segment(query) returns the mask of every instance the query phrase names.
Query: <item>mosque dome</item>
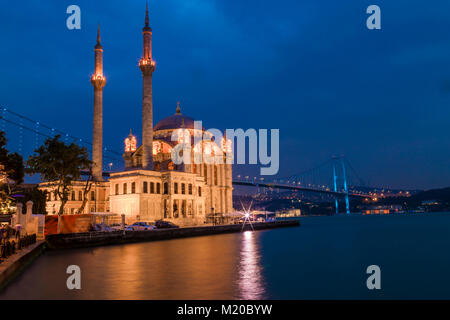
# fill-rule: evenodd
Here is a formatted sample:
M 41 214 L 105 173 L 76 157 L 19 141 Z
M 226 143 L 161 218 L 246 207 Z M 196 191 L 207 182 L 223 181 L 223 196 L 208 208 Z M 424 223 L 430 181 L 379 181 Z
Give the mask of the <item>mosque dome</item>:
M 176 113 L 173 115 L 165 118 L 159 121 L 154 127 L 154 131 L 165 130 L 172 130 L 182 128 L 190 129 L 194 129 L 194 119 L 185 115 L 181 114 L 179 103 L 177 105 Z

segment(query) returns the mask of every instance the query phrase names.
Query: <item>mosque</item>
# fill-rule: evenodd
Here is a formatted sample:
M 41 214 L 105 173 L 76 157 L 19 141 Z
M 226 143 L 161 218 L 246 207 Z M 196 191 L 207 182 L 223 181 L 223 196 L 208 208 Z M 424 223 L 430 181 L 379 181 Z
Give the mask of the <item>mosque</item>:
M 208 136 L 209 132 L 202 127 L 198 128 L 194 125 L 194 119 L 183 114 L 178 102 L 175 113 L 159 121 L 153 127 L 152 77 L 157 65 L 152 58 L 152 30 L 149 23 L 149 14 L 147 5 L 143 33 L 143 55 L 139 64 L 143 79 L 142 145 L 138 146 L 136 137 L 131 133 L 125 140 L 124 157 L 125 167 L 123 171 L 111 173 L 108 180 L 103 179 L 103 88 L 107 83 L 103 73 L 103 49 L 98 29 L 95 51 L 95 72 L 90 81 L 94 87 L 93 142 L 92 158 L 93 162 L 93 179 L 89 193 L 84 193 L 86 181 L 74 181 L 63 214 L 75 214 L 95 212 L 108 212 L 126 215 L 127 220 L 153 221 L 163 219 L 182 225 L 197 225 L 205 223 L 208 216 L 232 212 L 232 164 L 226 164 L 226 158 L 232 152 L 223 141 L 203 140 L 194 145 L 194 140 L 188 137 Z M 202 156 L 199 162 L 193 160 L 189 163 L 175 164 L 172 159 L 172 152 L 178 143 L 189 143 L 192 147 L 191 157 L 194 158 L 194 150 L 200 150 L 200 154 L 223 158 L 223 161 L 205 161 Z M 40 189 L 48 191 L 47 212 L 52 215 L 58 212 L 60 202 L 54 195 L 51 183 L 45 182 L 40 184 Z M 189 132 L 187 140 L 182 134 L 180 139 L 172 141 L 174 131 Z M 80 213 L 80 206 L 84 199 L 88 200 L 84 208 Z

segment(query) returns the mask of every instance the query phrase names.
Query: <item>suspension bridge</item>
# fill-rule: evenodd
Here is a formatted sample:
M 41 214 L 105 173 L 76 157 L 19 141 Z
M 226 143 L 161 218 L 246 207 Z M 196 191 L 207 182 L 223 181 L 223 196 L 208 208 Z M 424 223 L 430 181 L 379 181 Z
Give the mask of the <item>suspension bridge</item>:
M 361 179 L 348 160 L 343 156 L 335 156 L 318 166 L 308 170 L 283 178 L 268 179 L 264 177 L 259 178 L 239 175 L 233 176 L 233 186 L 255 187 L 259 190 L 289 190 L 301 192 L 308 192 L 328 195 L 335 198 L 336 213 L 338 210 L 338 199 L 344 199 L 346 212 L 350 213 L 349 198 L 369 198 L 373 196 L 362 191 L 360 187 L 367 187 L 365 181 Z M 0 108 L 0 129 L 5 132 L 8 140 L 8 149 L 19 153 L 25 159 L 41 146 L 44 140 L 59 135 L 65 143 L 75 143 L 86 148 L 92 154 L 92 144 L 89 140 L 75 136 L 69 133 L 5 108 Z M 121 153 L 105 146 L 104 153 L 103 175 L 107 177 L 113 168 L 117 170 L 123 168 L 123 161 Z

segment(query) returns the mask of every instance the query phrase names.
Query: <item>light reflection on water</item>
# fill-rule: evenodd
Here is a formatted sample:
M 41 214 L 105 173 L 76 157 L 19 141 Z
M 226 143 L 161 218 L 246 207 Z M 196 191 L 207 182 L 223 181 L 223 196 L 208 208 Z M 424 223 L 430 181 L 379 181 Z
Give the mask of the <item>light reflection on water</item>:
M 264 296 L 263 280 L 258 240 L 260 236 L 258 232 L 247 232 L 238 234 L 229 234 L 164 241 L 122 245 L 96 248 L 46 252 L 31 267 L 0 294 L 0 299 L 235 299 L 258 299 Z M 67 290 L 66 285 L 67 276 L 66 267 L 73 264 L 81 266 L 81 290 Z
M 239 281 L 238 279 L 240 298 L 242 299 L 251 300 L 262 299 L 264 298 L 265 290 L 263 283 L 262 269 L 259 249 L 257 241 L 257 237 L 254 232 L 247 231 L 243 233 L 242 240 L 242 244 L 240 252 L 239 271 Z

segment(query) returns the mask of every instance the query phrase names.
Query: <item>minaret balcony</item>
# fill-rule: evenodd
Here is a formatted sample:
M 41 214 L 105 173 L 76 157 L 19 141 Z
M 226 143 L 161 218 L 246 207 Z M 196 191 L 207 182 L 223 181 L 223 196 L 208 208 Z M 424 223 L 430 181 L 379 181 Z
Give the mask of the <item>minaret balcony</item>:
M 97 88 L 101 89 L 105 86 L 106 82 L 106 78 L 102 75 L 98 74 L 94 74 L 91 78 L 91 82 L 94 87 Z
M 145 73 L 153 73 L 156 67 L 156 63 L 154 60 L 148 59 L 141 59 L 139 62 L 139 66 L 142 72 Z

